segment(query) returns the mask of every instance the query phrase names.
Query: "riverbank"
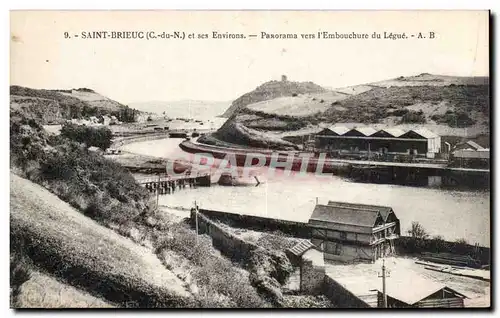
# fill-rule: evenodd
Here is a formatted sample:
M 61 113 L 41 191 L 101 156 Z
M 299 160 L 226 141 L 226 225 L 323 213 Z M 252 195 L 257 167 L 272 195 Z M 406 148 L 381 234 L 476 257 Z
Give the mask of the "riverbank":
M 321 199 L 354 202 L 377 205 L 391 206 L 400 219 L 403 232 L 411 228 L 411 221 L 418 221 L 428 230 L 430 235 L 439 235 L 450 241 L 465 239 L 471 244 L 478 243 L 482 246 L 490 246 L 490 192 L 485 190 L 463 190 L 422 187 L 413 187 L 397 185 L 352 182 L 348 179 L 337 176 L 319 176 L 314 174 L 298 175 L 287 175 L 277 169 L 275 174 L 266 178 L 266 183 L 251 187 L 230 187 L 214 185 L 206 188 L 191 189 L 177 192 L 173 195 L 159 195 L 159 202 L 164 205 L 191 208 L 194 201 L 199 202 L 202 208 L 219 211 L 229 211 L 242 214 L 287 219 L 293 221 L 307 220 L 312 212 L 317 197 Z M 178 147 L 179 139 L 166 139 L 130 144 L 121 148 L 129 152 L 144 154 L 156 159 L 187 155 Z

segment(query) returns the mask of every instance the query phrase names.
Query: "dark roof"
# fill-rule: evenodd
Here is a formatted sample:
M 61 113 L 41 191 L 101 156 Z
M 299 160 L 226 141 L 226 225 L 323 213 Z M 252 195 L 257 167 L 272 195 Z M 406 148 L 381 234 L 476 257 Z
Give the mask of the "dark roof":
M 329 205 L 323 205 L 317 204 L 311 216 L 310 221 L 315 220 L 328 222 L 340 224 L 344 224 L 355 225 L 363 227 L 373 227 L 378 217 L 381 217 L 380 213 L 376 210 L 362 209 L 347 206 Z
M 370 127 L 366 126 L 368 127 L 360 127 L 354 128 L 344 133 L 343 135 L 350 136 L 364 136 L 366 137 L 372 135 L 377 132 L 374 128 Z
M 391 207 L 383 206 L 370 205 L 364 204 L 352 203 L 344 202 L 328 201 L 328 205 L 334 206 L 347 207 L 348 207 L 367 210 L 378 211 L 381 215 L 385 223 L 387 220 L 388 215 L 392 212 L 393 214 L 393 211 Z
M 408 138 L 425 139 L 429 139 L 439 137 L 436 134 L 424 128 L 419 128 L 417 129 L 413 129 L 400 136 L 402 138 Z
M 305 252 L 312 248 L 314 248 L 314 245 L 309 241 L 303 241 L 288 249 L 286 250 L 290 253 L 297 257 L 298 257 L 302 256 Z
M 484 147 L 480 146 L 480 145 L 473 141 L 469 141 L 467 142 L 466 143 L 466 144 L 472 147 L 476 150 L 480 149 L 484 149 Z
M 343 126 L 334 126 L 336 125 L 329 127 L 322 130 L 317 134 L 320 135 L 332 135 L 339 136 L 344 135 L 347 131 L 348 133 L 349 129 Z

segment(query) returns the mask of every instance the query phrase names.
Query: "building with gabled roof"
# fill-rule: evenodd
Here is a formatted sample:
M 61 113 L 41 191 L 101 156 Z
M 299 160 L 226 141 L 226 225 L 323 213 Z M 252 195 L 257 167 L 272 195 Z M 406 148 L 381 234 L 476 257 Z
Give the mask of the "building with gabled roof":
M 402 130 L 397 128 L 384 128 L 371 135 L 373 137 L 382 137 L 393 138 L 397 138 L 399 137 L 405 133 L 406 132 Z
M 333 132 L 332 128 L 325 129 L 316 135 L 316 146 L 321 150 L 327 150 L 333 154 L 341 156 L 347 154 L 372 157 L 382 155 L 390 155 L 394 156 L 399 155 L 418 156 L 432 158 L 441 151 L 441 138 L 434 133 L 424 128 L 418 128 L 406 131 L 396 128 L 385 128 L 377 131 L 371 127 L 358 127 L 345 131 L 348 128 L 340 129 L 337 126 L 337 130 Z
M 312 237 L 311 242 L 320 250 L 324 252 L 326 259 L 344 261 L 355 261 L 359 260 L 374 261 L 380 257 L 395 253 L 393 240 L 400 235 L 400 228 L 399 221 L 391 207 L 329 201 L 327 205 L 316 204 L 308 223 L 311 230 Z
M 345 136 L 361 136 L 368 137 L 372 135 L 377 132 L 374 128 L 366 126 L 362 127 L 358 127 L 354 128 L 343 134 Z
M 386 278 L 386 286 L 387 304 L 389 308 L 437 308 L 464 307 L 464 300 L 466 296 L 441 283 L 424 278 L 420 275 L 414 274 L 410 271 L 391 273 L 390 277 Z M 381 288 L 377 290 L 378 307 L 383 307 L 383 291 Z
M 324 129 L 319 132 L 318 135 L 332 135 L 341 136 L 350 130 L 346 127 L 342 126 L 335 126 L 335 125 Z

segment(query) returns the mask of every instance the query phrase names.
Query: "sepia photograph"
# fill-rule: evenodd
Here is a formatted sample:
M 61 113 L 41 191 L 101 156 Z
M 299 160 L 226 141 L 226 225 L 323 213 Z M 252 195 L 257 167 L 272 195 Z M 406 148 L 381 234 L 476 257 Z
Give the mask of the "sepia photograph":
M 490 12 L 486 10 L 394 11 L 200 11 L 176 10 L 124 11 L 13 11 L 9 13 L 10 119 L 10 309 L 122 308 L 224 308 L 397 309 L 491 309 L 492 228 L 490 158 L 492 128 L 490 73 Z

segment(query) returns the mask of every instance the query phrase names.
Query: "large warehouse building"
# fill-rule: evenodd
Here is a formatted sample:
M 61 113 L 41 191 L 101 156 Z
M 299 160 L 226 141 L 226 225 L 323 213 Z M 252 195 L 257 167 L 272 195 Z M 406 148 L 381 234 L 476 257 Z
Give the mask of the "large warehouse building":
M 394 241 L 400 234 L 400 222 L 393 210 L 389 207 L 329 201 L 327 205 L 317 204 L 309 221 L 309 226 L 312 232 L 312 237 L 311 241 L 319 250 L 323 251 L 326 259 L 351 262 L 361 260 L 374 261 L 381 257 L 390 255 L 395 252 Z
M 392 154 L 404 154 L 421 156 L 425 156 L 429 158 L 434 158 L 436 154 L 440 152 L 441 144 L 441 137 L 426 129 L 422 128 L 405 131 L 395 128 L 389 128 L 378 130 L 378 131 L 370 127 L 359 127 L 351 129 L 341 126 L 334 126 L 324 129 L 316 135 L 316 146 L 320 151 L 341 152 Z

